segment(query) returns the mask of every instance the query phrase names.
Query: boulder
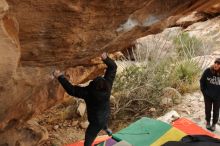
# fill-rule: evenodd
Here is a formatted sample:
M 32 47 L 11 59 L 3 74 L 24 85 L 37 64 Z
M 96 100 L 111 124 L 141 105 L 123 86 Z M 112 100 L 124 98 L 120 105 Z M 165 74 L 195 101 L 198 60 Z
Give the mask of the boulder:
M 88 121 L 84 121 L 86 122 L 82 122 L 81 121 L 80 126 L 82 129 L 86 129 L 88 127 L 89 123 Z
M 77 109 L 77 114 L 81 116 L 82 117 L 83 117 L 86 111 L 86 104 L 84 103 L 80 103 Z
M 16 128 L 10 129 L 12 128 L 8 127 L 9 129 L 1 135 L 0 140 L 0 145 L 7 144 L 5 145 L 15 146 L 13 145 L 29 146 L 33 146 L 38 145 L 48 139 L 49 135 L 47 129 L 39 125 L 36 121 L 32 120 L 30 120 L 25 124 L 21 125 L 17 125 Z M 13 139 L 13 140 L 11 139 L 12 137 Z M 14 122 L 16 122 L 15 120 Z
M 181 117 L 180 116 L 176 111 L 175 111 L 173 110 L 169 112 L 165 114 L 165 115 L 158 118 L 157 119 L 157 120 L 161 120 L 162 121 L 170 124 L 171 122 Z
M 187 21 L 186 27 L 196 21 L 202 21 L 213 18 L 219 13 L 220 9 L 219 2 L 215 0 L 178 0 L 166 1 L 156 0 L 148 1 L 144 0 L 112 1 L 104 1 L 98 0 L 94 1 L 82 0 L 48 0 L 50 1 L 40 0 L 31 1 L 23 0 L 1 0 L 0 5 L 0 83 L 0 143 L 15 143 L 17 139 L 10 136 L 10 142 L 7 142 L 8 138 L 3 138 L 4 134 L 15 128 L 19 123 L 25 125 L 25 121 L 29 120 L 34 115 L 39 114 L 57 103 L 61 102 L 64 97 L 64 90 L 55 79 L 51 78 L 52 71 L 56 68 L 63 70 L 67 72 L 71 68 L 70 77 L 70 81 L 75 84 L 85 82 L 103 73 L 105 67 L 99 57 L 103 51 L 111 52 L 120 51 L 129 46 L 138 38 L 152 34 L 156 34 L 168 27 L 177 26 L 182 26 L 186 22 L 177 23 L 177 20 L 190 14 L 195 11 L 206 14 L 203 19 L 194 19 L 194 21 Z M 18 130 L 13 133 L 19 135 Z
M 181 103 L 182 97 L 180 93 L 175 89 L 170 87 L 167 87 L 163 89 L 163 93 L 162 97 L 159 97 L 162 99 L 160 104 L 163 105 L 170 105 L 177 104 Z

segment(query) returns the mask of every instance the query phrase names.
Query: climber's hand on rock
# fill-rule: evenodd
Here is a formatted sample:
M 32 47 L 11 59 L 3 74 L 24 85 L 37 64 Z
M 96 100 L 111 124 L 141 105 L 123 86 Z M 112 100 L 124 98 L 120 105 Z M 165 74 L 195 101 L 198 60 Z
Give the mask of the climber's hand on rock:
M 107 53 L 105 51 L 101 56 L 102 60 L 105 60 L 107 57 Z
M 55 70 L 53 73 L 53 75 L 56 79 L 57 78 L 61 75 L 63 75 L 63 73 L 59 70 Z

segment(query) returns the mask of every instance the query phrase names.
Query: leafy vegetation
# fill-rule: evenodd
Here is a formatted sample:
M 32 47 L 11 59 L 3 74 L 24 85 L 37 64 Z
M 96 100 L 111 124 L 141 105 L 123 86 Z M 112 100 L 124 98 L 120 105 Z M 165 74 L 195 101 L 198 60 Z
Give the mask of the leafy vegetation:
M 137 117 L 143 114 L 147 114 L 147 116 L 157 116 L 163 113 L 171 106 L 181 99 L 181 94 L 191 92 L 198 89 L 198 80 L 201 72 L 200 68 L 196 62 L 191 59 L 195 56 L 199 54 L 199 47 L 200 41 L 194 37 L 190 37 L 187 33 L 183 33 L 178 36 L 174 38 L 173 42 L 175 51 L 177 55 L 171 57 L 167 54 L 161 51 L 165 50 L 162 48 L 137 48 L 132 50 L 133 54 L 132 55 L 135 59 L 134 63 L 128 60 L 119 61 L 118 64 L 123 64 L 124 70 L 117 75 L 113 88 L 113 96 L 115 97 L 115 101 L 112 107 L 114 116 L 127 115 L 124 113 L 131 113 L 135 116 L 132 117 Z M 162 103 L 162 101 L 167 98 L 172 98 L 169 103 Z M 151 112 L 152 108 L 158 112 Z M 152 58 L 151 54 L 154 54 L 154 58 Z M 127 66 L 124 62 L 128 62 Z
M 202 42 L 195 37 L 194 36 L 190 36 L 188 33 L 184 32 L 185 33 L 182 33 L 175 37 L 173 41 L 174 44 L 177 52 L 179 56 L 177 57 L 184 58 L 190 58 L 201 55 L 202 51 L 201 46 L 202 46 Z

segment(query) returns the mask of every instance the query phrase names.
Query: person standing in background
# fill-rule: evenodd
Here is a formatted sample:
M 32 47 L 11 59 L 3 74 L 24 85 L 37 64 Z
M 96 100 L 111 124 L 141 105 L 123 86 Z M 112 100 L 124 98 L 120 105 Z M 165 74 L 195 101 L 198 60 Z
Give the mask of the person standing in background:
M 206 127 L 208 130 L 215 131 L 216 129 L 216 125 L 218 121 L 219 117 L 220 101 L 220 58 L 217 58 L 212 66 L 208 68 L 204 71 L 200 80 L 200 87 L 204 97 L 205 107 L 205 111 Z M 210 122 L 211 122 L 211 112 L 213 107 L 212 125 Z

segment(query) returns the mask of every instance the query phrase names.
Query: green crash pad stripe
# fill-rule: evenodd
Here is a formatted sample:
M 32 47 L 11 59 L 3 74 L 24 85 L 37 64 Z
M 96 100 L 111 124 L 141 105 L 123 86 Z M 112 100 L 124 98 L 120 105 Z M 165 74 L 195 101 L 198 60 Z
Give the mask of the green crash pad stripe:
M 113 137 L 114 139 L 119 141 L 124 140 L 130 143 L 135 146 L 149 146 L 153 143 L 163 135 L 170 129 L 172 128 L 172 126 L 161 121 L 156 120 L 144 117 L 132 124 L 127 127 L 128 128 L 123 129 L 115 134 L 113 134 Z

